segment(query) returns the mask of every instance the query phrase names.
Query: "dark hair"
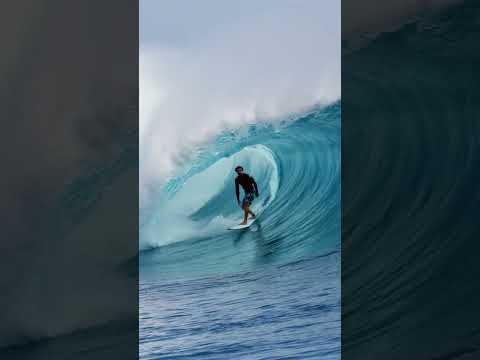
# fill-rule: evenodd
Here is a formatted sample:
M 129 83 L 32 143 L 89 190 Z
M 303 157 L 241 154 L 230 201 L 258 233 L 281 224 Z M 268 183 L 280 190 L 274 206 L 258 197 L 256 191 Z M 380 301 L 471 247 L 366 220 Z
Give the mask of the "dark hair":
M 243 171 L 244 170 L 242 166 L 237 166 L 235 169 L 235 171 L 242 170 Z

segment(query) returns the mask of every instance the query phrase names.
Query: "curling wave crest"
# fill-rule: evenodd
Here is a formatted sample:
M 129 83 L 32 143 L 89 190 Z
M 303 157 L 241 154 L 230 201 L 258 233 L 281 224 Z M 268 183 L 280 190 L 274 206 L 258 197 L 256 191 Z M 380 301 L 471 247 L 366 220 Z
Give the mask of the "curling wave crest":
M 273 123 L 253 124 L 243 128 L 224 132 L 213 142 L 198 149 L 195 159 L 181 168 L 176 175 L 164 185 L 148 209 L 141 209 L 141 266 L 144 273 L 160 264 L 162 274 L 175 273 L 213 273 L 244 270 L 269 262 L 285 262 L 304 257 L 338 250 L 340 233 L 340 106 L 338 103 L 328 107 L 316 108 L 300 116 Z M 260 214 L 256 223 L 247 231 L 226 231 L 228 227 L 240 221 L 242 213 L 236 204 L 233 168 L 241 164 L 258 182 L 260 197 L 254 201 L 253 210 Z

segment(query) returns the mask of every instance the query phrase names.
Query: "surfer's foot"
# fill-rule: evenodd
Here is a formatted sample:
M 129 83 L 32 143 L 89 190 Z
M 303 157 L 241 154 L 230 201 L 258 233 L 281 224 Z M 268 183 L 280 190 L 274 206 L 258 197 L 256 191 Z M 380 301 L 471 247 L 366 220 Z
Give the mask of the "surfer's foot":
M 255 219 L 256 217 L 256 215 L 252 215 L 251 214 L 250 219 Z
M 239 224 L 240 225 L 246 225 L 247 223 L 247 221 L 244 221 Z

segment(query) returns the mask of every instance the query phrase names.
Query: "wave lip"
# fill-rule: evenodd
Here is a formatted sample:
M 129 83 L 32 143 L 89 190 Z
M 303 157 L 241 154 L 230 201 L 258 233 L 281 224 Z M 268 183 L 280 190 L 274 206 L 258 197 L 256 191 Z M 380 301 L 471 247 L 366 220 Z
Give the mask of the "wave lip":
M 141 229 L 141 247 L 144 251 L 141 260 L 144 269 L 159 263 L 163 269 L 196 268 L 209 268 L 221 271 L 230 271 L 258 265 L 266 261 L 284 261 L 291 258 L 298 258 L 337 248 L 340 241 L 340 105 L 336 104 L 325 108 L 317 108 L 291 121 L 285 121 L 280 126 L 271 124 L 254 125 L 221 135 L 186 171 L 170 181 L 164 188 L 151 217 Z M 260 196 L 252 205 L 253 210 L 261 215 L 247 232 L 226 232 L 227 227 L 240 221 L 242 213 L 236 202 L 234 182 L 234 167 L 241 164 L 256 180 L 259 186 Z

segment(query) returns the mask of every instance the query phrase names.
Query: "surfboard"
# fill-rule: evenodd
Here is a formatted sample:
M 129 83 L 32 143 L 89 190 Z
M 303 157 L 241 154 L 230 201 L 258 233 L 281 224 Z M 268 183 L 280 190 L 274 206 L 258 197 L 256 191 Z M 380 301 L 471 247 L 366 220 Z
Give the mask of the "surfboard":
M 229 228 L 227 229 L 230 230 L 238 230 L 245 229 L 249 227 L 255 222 L 257 218 L 253 218 L 255 219 L 249 219 L 247 220 L 247 224 L 243 225 L 236 225 Z

